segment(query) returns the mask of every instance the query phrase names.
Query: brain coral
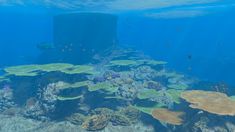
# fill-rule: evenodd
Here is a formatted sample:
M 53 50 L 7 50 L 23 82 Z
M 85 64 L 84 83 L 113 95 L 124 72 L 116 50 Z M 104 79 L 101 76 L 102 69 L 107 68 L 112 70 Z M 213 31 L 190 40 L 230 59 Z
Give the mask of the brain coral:
M 190 107 L 192 108 L 199 109 L 215 114 L 222 115 L 227 115 L 234 116 L 235 114 L 235 101 L 234 101 L 231 99 L 225 94 L 217 92 L 207 91 L 197 90 L 194 90 L 190 91 L 186 91 L 181 94 L 181 98 L 185 99 L 187 102 L 191 103 Z
M 170 124 L 175 125 L 180 125 L 184 122 L 183 121 L 180 117 L 184 115 L 184 113 L 182 112 L 176 112 L 170 111 L 167 109 L 163 108 L 159 108 L 152 111 L 152 116 L 156 119 Z

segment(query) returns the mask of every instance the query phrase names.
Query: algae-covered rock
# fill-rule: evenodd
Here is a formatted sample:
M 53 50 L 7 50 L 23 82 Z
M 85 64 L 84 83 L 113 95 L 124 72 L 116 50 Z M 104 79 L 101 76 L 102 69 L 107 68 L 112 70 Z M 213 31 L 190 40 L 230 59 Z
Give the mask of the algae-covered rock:
M 159 95 L 159 94 L 156 90 L 152 89 L 144 89 L 140 91 L 139 91 L 137 95 L 138 99 L 146 99 L 153 98 Z
M 82 82 L 70 83 L 66 83 L 64 82 L 61 86 L 61 87 L 58 88 L 62 90 L 68 89 L 77 88 L 78 88 L 86 86 L 88 86 L 90 82 L 88 81 L 80 81 Z
M 145 86 L 143 87 L 146 87 L 150 89 L 153 89 L 160 90 L 164 89 L 164 87 L 160 82 L 152 81 L 145 81 L 143 85 Z
M 128 118 L 125 116 L 121 114 L 117 113 L 116 113 L 114 114 L 113 114 L 110 120 L 110 123 L 111 121 L 113 125 L 116 126 L 118 125 L 123 126 L 129 126 L 131 124 Z
M 82 125 L 82 123 L 86 120 L 86 116 L 80 113 L 75 113 L 70 116 L 71 117 L 66 118 L 68 121 L 76 125 Z
M 167 89 L 167 94 L 171 97 L 174 103 L 179 104 L 180 103 L 181 93 L 184 91 L 182 90 L 169 89 L 168 91 Z
M 103 115 L 110 119 L 111 117 L 114 113 L 114 111 L 108 108 L 97 108 L 91 111 L 91 115 Z
M 168 63 L 164 61 L 150 60 L 146 59 L 144 60 L 138 60 L 139 63 L 142 63 L 148 65 L 154 65 L 152 66 L 157 65 L 164 65 Z
M 61 70 L 63 72 L 67 74 L 78 74 L 82 73 L 87 74 L 95 74 L 98 72 L 95 72 L 93 67 L 89 65 L 77 65 L 75 66 Z
M 140 91 L 139 91 L 137 95 L 138 99 L 148 99 L 152 101 L 158 102 L 159 104 L 166 105 L 172 102 L 176 103 L 180 103 L 180 95 L 182 91 L 182 90 L 171 89 L 167 90 L 163 90 L 157 91 L 153 89 L 144 89 Z
M 154 104 L 150 106 L 137 105 L 133 105 L 132 107 L 146 114 L 151 115 L 153 110 L 158 108 L 162 108 L 163 106 L 160 104 Z
M 88 86 L 88 90 L 91 92 L 101 90 L 103 90 L 107 92 L 113 93 L 117 91 L 118 89 L 119 88 L 113 85 L 109 82 L 99 82 L 101 83 L 91 84 Z
M 139 65 L 139 63 L 137 61 L 133 60 L 113 60 L 109 62 L 111 63 L 107 66 L 132 66 Z
M 135 123 L 138 122 L 138 121 L 140 117 L 140 111 L 131 106 L 127 106 L 129 107 L 122 108 L 119 112 L 120 113 L 124 115 L 124 116 L 128 118 L 131 123 Z
M 109 122 L 109 118 L 108 120 L 107 116 L 103 115 L 94 115 L 86 119 L 84 123 L 82 124 L 82 128 L 83 128 L 89 131 L 96 131 L 104 129 L 108 124 Z
M 180 90 L 184 90 L 188 88 L 188 85 L 183 83 L 176 83 L 178 84 L 173 84 L 167 85 L 168 88 Z

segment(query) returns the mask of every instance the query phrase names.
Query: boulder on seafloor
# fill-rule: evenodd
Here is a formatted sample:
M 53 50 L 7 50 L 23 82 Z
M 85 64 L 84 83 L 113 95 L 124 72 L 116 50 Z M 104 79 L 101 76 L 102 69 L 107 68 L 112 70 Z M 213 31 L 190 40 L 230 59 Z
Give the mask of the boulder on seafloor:
M 8 87 L 2 87 L 4 88 L 0 89 L 0 112 L 2 112 L 12 107 L 16 106 L 16 105 L 13 100 L 13 89 L 11 89 L 11 88 L 7 86 Z
M 82 123 L 86 120 L 86 116 L 80 113 L 76 113 L 72 114 L 69 118 L 68 116 L 66 119 L 73 124 L 78 125 L 82 125 Z
M 111 121 L 114 126 L 120 125 L 121 126 L 127 126 L 131 124 L 129 119 L 125 116 L 118 113 L 114 113 L 116 114 L 113 114 L 110 120 L 110 123 Z
M 114 111 L 110 109 L 106 108 L 97 108 L 91 111 L 91 115 L 103 115 L 107 117 L 109 120 L 111 117 L 114 113 Z
M 96 131 L 104 129 L 108 124 L 109 122 L 109 118 L 108 120 L 107 116 L 103 115 L 94 115 L 86 119 L 84 123 L 82 124 L 82 128 L 83 128 L 89 131 Z
M 135 123 L 138 122 L 138 121 L 140 117 L 140 111 L 131 106 L 130 106 L 120 109 L 119 113 L 120 113 L 127 117 L 131 123 Z

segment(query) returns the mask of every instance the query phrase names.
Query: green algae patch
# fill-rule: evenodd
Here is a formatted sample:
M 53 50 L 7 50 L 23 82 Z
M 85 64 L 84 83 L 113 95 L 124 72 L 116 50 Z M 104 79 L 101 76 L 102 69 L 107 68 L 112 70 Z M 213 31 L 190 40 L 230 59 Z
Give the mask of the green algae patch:
M 124 100 L 128 101 L 128 99 L 118 96 L 107 96 L 103 98 L 108 99 L 113 99 L 120 100 Z
M 61 70 L 61 72 L 65 73 L 66 74 L 82 74 L 80 73 L 89 74 L 93 74 L 97 73 L 95 72 L 93 67 L 89 65 L 77 65 L 75 66 Z
M 83 97 L 82 95 L 78 95 L 80 96 L 70 97 L 57 96 L 57 100 L 62 101 L 66 101 L 75 100 L 79 99 Z
M 159 104 L 155 104 L 151 106 L 145 106 L 133 105 L 132 107 L 146 114 L 151 115 L 152 115 L 152 111 L 159 108 L 162 108 L 163 106 Z
M 176 72 L 163 72 L 162 75 L 168 78 L 175 78 L 180 79 L 184 77 L 185 76 Z
M 179 104 L 180 102 L 181 97 L 181 93 L 184 91 L 182 90 L 169 89 L 168 91 L 167 89 L 167 94 L 171 97 L 174 103 Z
M 64 63 L 51 63 L 53 64 L 35 65 L 25 65 L 9 67 L 4 69 L 4 70 L 8 75 L 23 76 L 36 76 L 43 72 L 54 72 L 56 71 L 61 72 L 67 74 L 83 74 L 81 73 L 88 74 L 95 74 L 98 72 L 95 72 L 93 67 L 88 65 L 75 65 Z
M 72 64 L 62 63 L 51 63 L 53 64 L 49 64 L 41 65 L 39 66 L 39 70 L 46 72 L 61 71 L 63 71 L 65 69 L 71 68 L 74 66 Z
M 183 83 L 176 83 L 178 84 L 173 84 L 167 85 L 168 88 L 173 89 L 182 90 L 186 90 L 188 87 L 188 85 Z
M 109 62 L 111 63 L 107 66 L 132 66 L 139 65 L 139 63 L 137 61 L 133 60 L 114 60 Z
M 88 86 L 88 90 L 91 92 L 95 91 L 102 90 L 112 93 L 116 92 L 118 88 L 118 87 L 115 86 L 108 82 L 100 82 L 102 83 L 91 84 Z
M 148 65 L 154 65 L 152 66 L 159 65 L 165 65 L 169 62 L 162 61 L 152 60 L 145 59 L 147 60 L 138 60 L 139 63 L 142 63 Z
M 86 86 L 88 86 L 89 82 L 90 81 L 80 81 L 82 82 L 71 83 L 73 84 L 69 83 L 63 83 L 59 88 L 59 89 L 64 90 L 65 89 L 78 88 Z
M 141 91 L 137 94 L 137 98 L 142 100 L 145 99 L 150 99 L 159 98 L 157 97 L 162 96 L 162 94 L 160 90 L 159 92 L 153 89 L 146 89 Z M 169 89 L 165 91 L 165 96 L 169 97 L 174 103 L 179 104 L 180 102 L 180 98 L 181 94 L 183 91 L 184 90 Z M 162 105 L 164 105 L 163 103 Z
M 153 98 L 159 95 L 159 94 L 156 90 L 152 89 L 143 89 L 145 90 L 141 90 L 137 95 L 137 98 L 140 99 L 146 99 Z
M 5 76 L 0 76 L 0 82 L 9 81 L 11 80 L 5 77 L 7 76 L 3 75 Z
M 40 71 L 40 66 L 38 65 L 20 65 L 22 66 L 17 66 L 9 67 L 4 69 L 5 72 L 10 75 L 21 76 L 37 76 L 39 74 L 38 71 L 39 69 Z

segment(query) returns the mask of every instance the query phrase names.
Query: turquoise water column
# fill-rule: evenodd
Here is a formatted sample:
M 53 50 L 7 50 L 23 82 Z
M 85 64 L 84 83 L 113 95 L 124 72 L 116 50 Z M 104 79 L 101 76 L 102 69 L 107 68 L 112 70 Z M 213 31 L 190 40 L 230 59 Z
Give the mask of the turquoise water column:
M 57 61 L 73 63 L 78 64 L 85 63 L 89 62 L 94 55 L 103 51 L 107 49 L 116 44 L 117 40 L 117 17 L 114 15 L 98 13 L 72 13 L 70 14 L 65 14 L 59 15 L 54 17 L 54 44 L 56 52 L 55 53 L 56 57 Z

